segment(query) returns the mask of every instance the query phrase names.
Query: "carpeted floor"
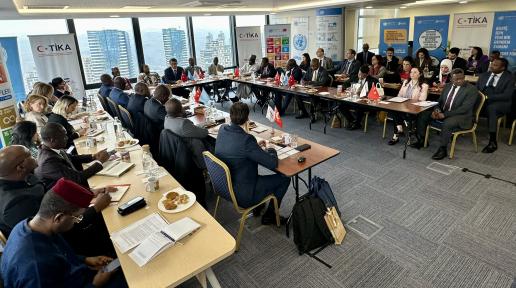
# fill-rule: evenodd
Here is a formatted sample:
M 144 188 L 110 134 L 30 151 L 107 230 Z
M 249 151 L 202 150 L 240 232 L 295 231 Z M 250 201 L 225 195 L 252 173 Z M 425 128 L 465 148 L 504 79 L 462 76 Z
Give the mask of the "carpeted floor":
M 331 265 L 330 269 L 310 257 L 298 254 L 292 239 L 286 238 L 284 227 L 260 226 L 252 218 L 243 236 L 240 251 L 215 266 L 214 270 L 223 287 L 415 287 L 510 287 L 516 272 L 516 186 L 493 179 L 489 179 L 451 166 L 452 174 L 446 175 L 426 168 L 435 161 L 430 158 L 437 148 L 437 136 L 430 137 L 430 147 L 419 151 L 409 148 L 406 160 L 402 159 L 402 145 L 388 146 L 381 136 L 383 126 L 370 118 L 368 133 L 328 128 L 327 134 L 323 134 L 323 123 L 320 119 L 309 131 L 307 119 L 296 120 L 291 112 L 283 118 L 285 131 L 340 150 L 340 155 L 314 168 L 313 174 L 323 177 L 329 182 L 338 201 L 344 223 L 359 215 L 383 228 L 368 241 L 350 229 L 342 245 L 327 247 L 318 256 Z M 467 136 L 458 141 L 455 160 L 447 158 L 439 163 L 473 170 L 515 182 L 516 168 L 516 146 L 507 146 L 508 130 L 505 130 L 499 145 L 499 150 L 492 154 L 475 153 L 471 140 Z M 219 209 L 219 220 L 230 233 L 236 235 L 239 217 L 228 203 L 224 203 Z M 282 214 L 287 216 L 293 207 L 294 195 L 291 187 L 281 207 Z M 480 150 L 487 143 L 487 132 L 483 129 L 478 133 Z M 258 112 L 251 112 L 253 120 L 266 124 L 267 120 Z M 201 287 L 194 278 L 181 285 L 185 287 Z M 222 109 L 227 111 L 230 105 L 226 103 Z M 387 138 L 393 132 L 390 124 Z M 485 120 L 479 126 L 486 127 Z

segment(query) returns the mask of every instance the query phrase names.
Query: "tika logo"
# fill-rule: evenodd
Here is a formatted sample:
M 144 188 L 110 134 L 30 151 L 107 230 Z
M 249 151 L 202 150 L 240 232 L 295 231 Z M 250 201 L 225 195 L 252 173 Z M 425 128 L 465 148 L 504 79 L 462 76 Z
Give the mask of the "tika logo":
M 240 33 L 239 36 L 241 38 L 257 38 L 259 37 L 258 33 L 246 32 L 248 33 Z
M 458 19 L 457 23 L 463 25 L 482 24 L 487 24 L 487 17 L 479 17 L 471 16 L 473 17 L 463 18 L 458 18 Z
M 36 48 L 36 49 L 39 53 L 50 52 L 61 52 L 70 51 L 72 50 L 69 44 L 61 44 L 56 43 L 46 46 L 42 45 L 38 45 Z

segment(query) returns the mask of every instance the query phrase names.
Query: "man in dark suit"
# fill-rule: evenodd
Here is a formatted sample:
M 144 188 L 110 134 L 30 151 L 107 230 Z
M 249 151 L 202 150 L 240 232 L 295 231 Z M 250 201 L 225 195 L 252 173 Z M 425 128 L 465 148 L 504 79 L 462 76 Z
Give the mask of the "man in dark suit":
M 497 59 L 494 59 L 490 67 L 491 71 L 481 74 L 477 82 L 477 88 L 487 96 L 487 101 L 485 107 L 488 119 L 489 137 L 490 135 L 489 144 L 481 151 L 484 153 L 492 153 L 497 150 L 497 141 L 496 137 L 497 125 L 497 118 L 507 114 L 511 111 L 512 97 L 514 90 L 515 80 L 513 75 L 507 70 L 508 66 L 508 61 L 504 58 Z
M 260 68 L 255 73 L 260 74 L 260 78 L 274 78 L 277 72 L 273 64 L 269 63 L 269 59 L 267 57 L 263 57 L 261 63 Z M 257 104 L 261 106 L 265 105 L 269 94 L 271 90 L 264 87 L 260 87 L 253 85 L 252 84 L 251 89 L 252 91 L 255 95 L 257 99 Z
M 175 84 L 179 81 L 180 83 L 183 73 L 185 73 L 184 69 L 182 67 L 178 66 L 177 59 L 173 58 L 171 58 L 169 62 L 170 67 L 164 70 L 163 82 L 167 84 Z M 180 87 L 176 88 L 172 88 L 172 94 L 176 95 L 181 96 L 184 98 L 188 98 L 190 92 L 187 89 Z
M 273 170 L 278 167 L 278 158 L 274 149 L 263 150 L 264 142 L 257 143 L 256 138 L 244 130 L 247 126 L 248 122 L 249 108 L 246 103 L 238 102 L 232 105 L 230 109 L 231 124 L 222 126 L 219 130 L 215 150 L 215 154 L 219 158 L 229 167 L 232 177 L 233 187 L 239 206 L 244 207 L 250 207 L 260 202 L 265 197 L 273 193 L 280 203 L 288 188 L 291 180 L 283 175 L 277 174 L 262 176 L 258 174 L 258 165 L 261 165 L 268 169 Z M 275 216 L 273 204 L 269 202 L 269 206 L 262 218 L 262 224 L 266 225 L 274 223 Z
M 111 91 L 114 85 L 112 77 L 108 74 L 102 74 L 100 78 L 102 84 L 101 85 L 98 92 L 103 98 L 109 97 Z
M 166 111 L 164 105 L 170 97 L 170 91 L 168 87 L 164 85 L 158 85 L 154 91 L 153 97 L 147 101 L 144 106 L 144 114 L 149 120 L 163 128 L 164 119 L 165 121 Z
M 102 163 L 106 162 L 109 158 L 109 154 L 104 150 L 92 155 L 69 155 L 64 150 L 67 146 L 67 140 L 66 131 L 63 126 L 57 123 L 47 123 L 41 130 L 42 145 L 39 152 L 38 162 L 38 166 L 35 170 L 35 175 L 44 182 L 47 189 L 53 186 L 57 180 L 63 177 L 73 181 L 89 189 L 88 179 L 103 169 Z M 81 164 L 93 162 L 91 166 L 83 170 Z
M 375 54 L 371 52 L 369 52 L 369 45 L 368 43 L 364 43 L 362 52 L 361 52 L 357 54 L 356 60 L 361 63 L 361 66 L 365 64 L 370 65 L 372 65 L 372 59 Z
M 303 80 L 306 84 L 314 86 L 325 86 L 329 85 L 330 80 L 329 75 L 327 70 L 320 66 L 319 59 L 313 58 L 311 61 L 310 67 L 303 77 Z M 311 96 L 312 105 L 310 106 L 311 110 L 310 113 L 311 121 L 313 124 L 316 120 L 315 116 L 315 112 L 319 104 L 319 99 Z M 301 103 L 298 102 L 298 104 L 303 104 L 299 106 L 301 113 L 300 115 L 296 116 L 296 119 L 306 118 L 308 116 L 308 112 L 306 110 L 302 101 L 300 101 Z
M 114 80 L 114 86 L 111 91 L 109 95 L 110 98 L 116 103 L 126 108 L 129 101 L 129 94 L 123 91 L 123 90 L 125 86 L 125 80 L 121 77 L 116 77 Z
M 347 130 L 353 130 L 360 129 L 362 120 L 364 113 L 364 111 L 358 108 L 353 108 L 355 111 L 354 116 L 350 107 L 344 104 L 342 104 L 338 107 L 346 119 L 347 121 Z M 379 80 L 369 75 L 369 65 L 361 65 L 358 75 L 358 82 L 360 85 L 359 92 L 359 96 L 362 89 L 367 89 L 367 91 L 370 91 L 373 85 L 377 84 Z
M 319 60 L 319 65 L 328 71 L 331 71 L 333 68 L 334 70 L 334 65 L 332 59 L 328 57 L 325 56 L 325 52 L 323 48 L 318 48 L 316 52 L 317 59 Z
M 383 63 L 385 63 L 386 73 L 384 77 L 384 82 L 389 83 L 399 83 L 401 82 L 398 69 L 399 69 L 399 58 L 394 55 L 395 51 L 393 47 L 388 47 L 386 50 L 386 55 L 383 60 Z
M 472 128 L 474 116 L 474 109 L 479 98 L 477 89 L 472 85 L 465 81 L 464 71 L 461 69 L 454 69 L 452 72 L 452 82 L 446 84 L 436 106 L 433 111 L 426 110 L 418 115 L 417 124 L 417 142 L 411 145 L 413 148 L 422 148 L 427 126 L 434 120 L 442 122 L 440 138 L 440 146 L 436 153 L 431 158 L 435 160 L 441 160 L 447 156 L 447 146 L 454 131 Z
M 351 83 L 356 83 L 358 80 L 358 72 L 361 65 L 359 61 L 355 60 L 356 52 L 354 49 L 348 49 L 346 52 L 346 60 L 342 61 L 339 66 L 336 67 L 335 70 L 337 74 L 342 74 L 343 78 L 349 78 L 343 83 L 345 87 L 351 86 Z
M 459 68 L 464 70 L 465 72 L 467 69 L 467 61 L 464 59 L 458 56 L 460 53 L 460 49 L 456 47 L 454 47 L 450 49 L 447 56 L 448 59 L 451 60 L 453 65 L 452 68 L 453 69 Z
M 293 95 L 288 93 L 275 92 L 275 96 L 274 101 L 277 108 L 282 117 L 285 113 L 285 112 L 288 107 L 290 102 Z M 303 76 L 303 72 L 294 59 L 291 59 L 287 62 L 286 73 L 285 75 L 289 80 L 291 76 L 298 83 L 300 82 Z M 300 97 L 296 95 L 296 101 L 300 107 L 304 105 Z M 284 97 L 284 102 L 283 100 Z

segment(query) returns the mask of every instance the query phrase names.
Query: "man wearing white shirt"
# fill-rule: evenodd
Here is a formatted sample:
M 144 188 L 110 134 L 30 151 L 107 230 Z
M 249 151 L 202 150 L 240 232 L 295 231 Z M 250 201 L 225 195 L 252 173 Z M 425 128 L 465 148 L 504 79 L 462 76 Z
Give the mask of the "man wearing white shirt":
M 494 59 L 490 66 L 491 72 L 487 72 L 480 75 L 477 84 L 477 88 L 487 96 L 487 101 L 485 107 L 488 119 L 489 137 L 490 135 L 489 144 L 481 151 L 484 153 L 492 153 L 497 150 L 496 132 L 497 130 L 497 118 L 510 112 L 512 103 L 512 97 L 514 90 L 515 80 L 513 75 L 507 71 L 508 61 L 504 58 L 500 58 L 498 59 Z
M 256 72 L 260 68 L 260 64 L 256 63 L 256 55 L 251 55 L 249 59 L 249 62 L 240 67 L 239 72 L 241 76 L 248 76 Z M 243 98 L 245 99 L 249 98 L 252 92 L 251 89 L 251 85 L 247 84 L 238 84 L 235 97 L 230 99 L 234 102 L 238 101 L 238 100 Z
M 454 69 L 452 72 L 452 81 L 445 86 L 436 106 L 433 111 L 428 110 L 424 111 L 418 115 L 417 124 L 417 142 L 410 146 L 418 149 L 422 147 L 427 125 L 434 121 L 436 121 L 441 124 L 440 144 L 438 150 L 431 158 L 435 160 L 441 160 L 447 156 L 447 147 L 453 132 L 459 130 L 470 129 L 473 123 L 475 106 L 479 98 L 477 89 L 472 85 L 465 81 L 464 71 L 461 69 Z

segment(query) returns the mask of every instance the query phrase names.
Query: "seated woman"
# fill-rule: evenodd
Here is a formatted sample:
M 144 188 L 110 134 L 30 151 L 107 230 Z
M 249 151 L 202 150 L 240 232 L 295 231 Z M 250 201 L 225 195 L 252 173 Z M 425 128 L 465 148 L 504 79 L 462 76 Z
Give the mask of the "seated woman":
M 50 83 L 50 85 L 52 85 L 54 90 L 54 94 L 53 95 L 58 98 L 60 98 L 65 95 L 68 96 L 74 95 L 73 94 L 70 87 L 66 81 L 63 78 L 59 77 L 55 77 Z
M 54 95 L 54 90 L 53 86 L 47 83 L 41 82 L 36 82 L 33 87 L 33 90 L 29 93 L 29 97 L 32 94 L 43 96 L 47 98 L 47 105 L 52 106 L 57 102 L 59 98 Z
M 482 71 L 484 66 L 485 67 L 489 67 L 488 63 L 490 58 L 486 55 L 484 55 L 482 49 L 476 46 L 471 48 L 471 55 L 468 59 L 467 66 L 467 72 L 469 72 L 469 74 L 478 74 L 487 71 Z
M 369 71 L 369 75 L 376 79 L 383 78 L 385 75 L 387 70 L 386 69 L 383 65 L 383 59 L 381 55 L 374 55 L 372 59 L 372 64 Z
M 68 138 L 67 147 L 74 145 L 73 140 L 85 135 L 87 132 L 87 128 L 83 128 L 78 131 L 75 130 L 71 124 L 69 124 L 68 120 L 79 104 L 78 100 L 70 96 L 62 96 L 57 102 L 55 106 L 53 107 L 52 112 L 48 117 L 48 122 L 52 124 L 52 122 L 61 124 L 65 128 L 67 137 Z
M 453 65 L 451 60 L 447 59 L 443 59 L 440 65 L 440 72 L 437 77 L 434 78 L 433 86 L 436 87 L 442 88 L 446 84 L 450 82 L 451 82 L 451 73 Z
M 26 147 L 30 152 L 33 158 L 37 159 L 39 154 L 38 150 L 40 145 L 40 140 L 36 125 L 33 121 L 21 121 L 16 123 L 12 131 L 11 140 L 10 145 L 21 145 Z
M 284 95 L 282 93 L 275 92 L 274 103 L 280 114 L 282 116 L 284 115 L 285 111 L 288 107 L 293 95 L 289 93 L 287 93 Z M 298 83 L 300 82 L 303 76 L 303 72 L 294 59 L 290 59 L 287 63 L 285 76 L 289 78 L 292 74 L 293 79 Z M 299 96 L 296 96 L 296 100 L 299 105 L 303 105 L 302 100 Z M 283 95 L 285 100 L 283 101 Z
M 47 123 L 48 119 L 46 115 L 48 99 L 43 96 L 35 94 L 31 94 L 27 99 L 24 104 L 26 112 L 25 115 L 25 120 L 30 121 L 35 123 L 37 128 L 38 133 L 45 124 Z
M 143 64 L 140 72 L 141 72 L 138 76 L 137 81 L 139 82 L 143 82 L 148 85 L 151 86 L 155 86 L 159 84 L 160 82 L 160 77 L 158 73 L 156 72 L 150 72 L 149 66 L 147 64 Z
M 412 57 L 408 56 L 407 56 L 403 59 L 402 63 L 401 70 L 399 74 L 401 80 L 399 80 L 403 83 L 405 81 L 410 79 L 411 78 L 410 75 L 411 71 L 414 66 L 414 62 Z
M 410 72 L 410 80 L 405 80 L 398 94 L 398 97 L 408 98 L 420 101 L 426 100 L 428 93 L 428 84 L 424 83 L 424 77 L 421 69 L 417 68 L 412 68 Z M 393 145 L 399 142 L 399 138 L 403 132 L 403 125 L 402 125 L 405 120 L 409 120 L 405 114 L 399 113 L 394 113 L 392 114 L 394 125 L 394 134 L 392 139 L 388 143 L 389 145 Z
M 304 72 L 308 71 L 308 70 L 310 67 L 311 59 L 308 53 L 303 53 L 302 56 L 302 60 L 300 64 L 299 63 L 299 68 Z
M 426 67 L 429 71 L 433 71 L 433 67 L 432 60 L 429 54 L 429 51 L 425 48 L 421 48 L 417 50 L 416 55 L 415 64 L 414 62 L 415 67 L 419 68 L 424 71 Z

